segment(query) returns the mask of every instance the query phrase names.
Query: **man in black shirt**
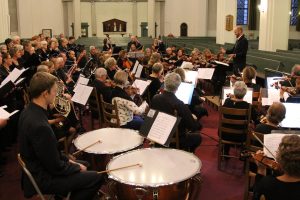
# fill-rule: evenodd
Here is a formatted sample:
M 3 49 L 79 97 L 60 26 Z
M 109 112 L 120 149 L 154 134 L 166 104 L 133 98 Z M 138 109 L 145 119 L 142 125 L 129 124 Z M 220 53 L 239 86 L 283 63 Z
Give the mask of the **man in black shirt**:
M 176 109 L 178 115 L 181 119 L 178 128 L 179 130 L 180 148 L 185 149 L 190 149 L 191 152 L 194 152 L 196 148 L 200 145 L 201 141 L 201 137 L 199 133 L 186 133 L 186 130 L 193 131 L 199 131 L 202 127 L 200 123 L 194 119 L 192 114 L 187 105 L 186 105 L 180 100 L 175 96 L 175 91 L 176 92 L 181 82 L 181 79 L 179 75 L 173 72 L 169 74 L 165 77 L 164 89 L 165 91 L 161 94 L 155 95 L 152 100 L 151 108 L 160 111 L 173 115 Z
M 97 68 L 95 72 L 95 79 L 92 84 L 92 86 L 96 88 L 97 92 L 100 96 L 100 94 L 102 95 L 105 102 L 111 102 L 112 88 L 111 86 L 108 86 L 112 83 L 106 82 L 107 74 L 107 70 L 103 68 Z
M 100 186 L 103 178 L 95 172 L 87 171 L 86 167 L 60 154 L 57 148 L 57 141 L 53 131 L 48 122 L 47 113 L 48 106 L 54 101 L 57 91 L 56 78 L 48 73 L 43 72 L 39 72 L 35 74 L 30 82 L 30 91 L 32 102 L 25 108 L 20 117 L 18 128 L 19 128 L 20 142 L 20 153 L 28 169 L 32 174 L 43 194 L 54 194 L 65 195 L 70 191 L 72 200 L 92 199 L 95 195 Z M 27 176 L 23 175 L 22 178 L 22 184 L 25 197 L 30 197 L 34 195 L 35 191 Z

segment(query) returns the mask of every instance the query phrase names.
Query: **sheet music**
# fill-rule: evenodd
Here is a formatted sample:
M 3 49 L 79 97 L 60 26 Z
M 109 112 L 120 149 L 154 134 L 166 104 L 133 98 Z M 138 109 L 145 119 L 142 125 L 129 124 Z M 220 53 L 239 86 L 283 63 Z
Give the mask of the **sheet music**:
M 234 94 L 234 88 L 227 87 L 223 87 L 222 96 L 222 106 L 227 98 L 227 94 Z M 244 101 L 245 101 L 251 104 L 252 104 L 253 96 L 252 98 L 253 94 L 253 90 L 252 88 L 248 88 L 247 91 L 246 96 L 245 94 Z
M 159 112 L 153 124 L 147 137 L 148 138 L 153 141 L 163 145 L 164 144 L 165 144 L 176 122 L 176 117 L 169 115 L 165 113 Z
M 86 85 L 88 84 L 89 80 L 89 79 L 82 76 L 79 76 L 78 81 L 77 79 L 77 84 Z
M 190 69 L 190 66 L 192 66 L 192 69 L 194 67 L 192 63 L 191 62 L 183 61 L 182 65 L 180 67 L 184 69 L 186 68 Z M 188 66 L 189 66 L 189 67 L 188 68 Z
M 13 115 L 19 111 L 20 110 L 16 110 L 10 113 L 5 110 L 4 108 L 7 108 L 7 106 L 3 106 L 1 107 L 0 108 L 0 119 L 8 119 Z
M 211 80 L 212 77 L 214 73 L 215 69 L 216 68 L 199 68 L 198 71 L 198 79 L 206 79 Z
M 286 109 L 286 113 L 285 118 L 281 123 L 280 125 L 283 127 L 288 128 L 300 128 L 300 104 L 296 103 L 284 103 L 284 105 Z
M 149 81 L 139 80 L 141 79 L 136 79 L 133 84 L 133 86 L 139 89 L 139 91 L 140 95 L 144 95 L 143 94 L 149 85 L 150 85 L 151 81 L 147 80 Z
M 230 64 L 222 62 L 214 60 L 216 61 L 213 61 L 217 64 L 226 66 L 230 66 L 228 65 Z
M 284 78 L 280 77 L 266 77 L 267 81 L 267 87 L 268 89 L 272 89 L 273 88 L 274 90 L 274 86 L 271 86 L 276 82 L 280 81 Z
M 136 78 L 140 78 L 141 77 L 142 69 L 143 71 L 143 66 L 139 64 L 136 71 L 135 76 Z
M 22 74 L 23 73 L 27 70 L 29 69 L 27 68 L 28 69 L 22 68 L 24 69 L 20 70 L 16 68 L 14 68 L 14 70 L 10 73 L 9 74 L 2 82 L 1 85 L 1 87 L 7 83 L 7 82 L 12 81 L 14 83 Z
M 280 102 L 280 90 L 274 89 L 267 89 L 267 96 L 262 96 L 262 104 L 263 106 L 267 105 L 271 105 L 275 102 Z M 284 99 L 287 99 L 288 98 L 288 94 L 286 93 L 284 93 Z
M 276 157 L 276 151 L 278 150 L 279 144 L 280 144 L 283 137 L 290 134 L 283 134 L 277 133 L 271 134 L 265 134 L 264 137 L 264 145 L 266 146 L 263 150 L 264 150 L 264 154 L 268 157 L 274 158 L 275 155 Z M 266 148 L 266 147 L 272 152 L 270 153 Z
M 191 102 L 192 97 L 194 89 L 194 85 L 189 83 L 186 83 L 182 82 L 178 88 L 178 89 L 175 94 L 177 98 L 184 102 L 184 104 L 190 104 Z
M 195 85 L 196 88 L 198 76 L 198 72 L 197 71 L 193 71 L 187 70 L 185 72 L 185 81 L 189 82 L 193 82 L 191 83 Z
M 80 103 L 78 104 L 86 105 L 88 99 L 93 89 L 93 87 L 83 85 L 79 84 L 75 87 L 75 90 L 74 88 L 75 93 L 72 98 L 72 101 L 75 102 Z
M 136 73 L 137 68 L 139 64 L 139 63 L 140 62 L 136 61 L 133 68 L 132 73 Z

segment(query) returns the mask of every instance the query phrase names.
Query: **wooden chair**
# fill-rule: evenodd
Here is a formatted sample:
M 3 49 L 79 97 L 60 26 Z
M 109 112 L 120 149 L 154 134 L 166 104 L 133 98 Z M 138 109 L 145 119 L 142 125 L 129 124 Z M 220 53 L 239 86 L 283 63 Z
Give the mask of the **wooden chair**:
M 46 197 L 47 196 L 43 195 L 36 182 L 29 170 L 27 168 L 25 163 L 22 159 L 20 154 L 18 154 L 17 157 L 19 165 L 23 168 L 22 169 L 28 177 L 34 188 L 38 196 L 39 196 L 41 200 L 45 200 L 48 199 L 49 200 L 54 199 L 54 195 L 47 195 L 50 197 L 46 198 Z M 70 198 L 71 193 L 68 193 L 68 195 L 65 199 L 65 200 L 69 200 Z
M 255 163 L 255 161 L 251 158 L 253 157 L 250 157 L 246 159 L 246 164 L 245 171 L 246 177 L 244 197 L 244 200 L 248 200 L 250 195 L 251 196 L 253 195 L 253 191 L 250 190 L 251 187 L 253 187 L 255 179 L 256 173 L 251 171 L 250 170 L 250 163 L 256 164 Z M 246 145 L 246 147 L 247 151 L 256 153 L 259 150 L 263 150 L 263 148 L 256 138 L 253 135 L 253 133 L 263 142 L 264 140 L 264 134 L 256 132 L 251 132 L 250 132 L 247 138 Z
M 240 156 L 239 155 L 233 156 L 228 154 L 226 155 L 224 151 L 224 145 L 234 145 L 235 147 L 239 146 L 241 147 L 245 146 L 246 142 L 247 141 L 236 142 L 243 135 L 247 137 L 248 133 L 251 113 L 251 106 L 249 106 L 249 109 L 241 109 L 229 108 L 221 106 L 222 107 L 219 107 L 220 116 L 219 121 L 219 130 L 218 128 L 219 136 L 219 140 L 218 161 L 218 168 L 220 171 L 221 167 L 221 163 L 222 159 L 226 157 L 229 158 L 238 158 L 239 160 Z M 232 138 L 229 140 L 223 139 L 223 136 L 227 134 L 231 134 L 230 135 Z M 245 128 L 238 129 L 230 128 L 233 126 L 241 126 Z M 231 119 L 235 117 L 237 117 L 240 119 Z
M 91 128 L 94 129 L 94 119 L 98 120 L 100 128 L 102 125 L 103 119 L 103 115 L 102 115 L 100 103 L 99 98 L 99 94 L 98 96 L 96 88 L 94 88 L 89 98 L 89 108 L 91 112 L 91 121 L 90 119 L 91 124 Z
M 261 98 L 261 93 L 259 92 L 253 92 L 252 101 L 253 99 L 252 104 L 252 105 L 257 112 L 260 113 L 262 107 Z
M 119 128 L 120 126 L 120 120 L 119 118 L 117 104 L 115 100 L 113 103 L 113 104 L 108 103 L 103 100 L 103 96 L 101 95 L 100 94 L 101 107 L 103 115 L 103 120 L 106 126 L 108 125 L 110 127 Z

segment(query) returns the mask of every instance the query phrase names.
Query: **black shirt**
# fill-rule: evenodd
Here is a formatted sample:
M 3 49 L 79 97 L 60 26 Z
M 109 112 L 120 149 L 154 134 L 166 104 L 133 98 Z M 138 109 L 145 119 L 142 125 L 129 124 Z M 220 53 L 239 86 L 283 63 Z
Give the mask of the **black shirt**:
M 150 99 L 148 100 L 152 101 L 150 100 L 154 97 L 153 96 L 157 94 L 159 89 L 160 89 L 162 84 L 159 79 L 159 78 L 149 76 L 149 80 L 151 80 L 151 82 L 148 88 L 149 96 Z M 146 91 L 144 95 L 147 95 L 147 93 Z
M 112 92 L 112 88 L 107 86 L 102 82 L 99 80 L 95 79 L 92 84 L 92 86 L 96 88 L 98 94 L 103 96 L 103 100 L 106 102 L 110 103 L 111 101 Z
M 278 127 L 275 127 L 267 124 L 261 123 L 263 124 L 258 124 L 255 129 L 255 132 L 266 134 L 270 134 L 272 131 L 273 130 L 278 130 Z
M 272 176 L 268 176 L 262 177 L 259 173 L 256 177 L 254 188 L 254 200 L 259 200 L 261 195 L 265 196 L 266 200 L 299 200 L 300 198 L 300 181 L 298 182 L 283 182 Z
M 22 112 L 19 121 L 18 128 L 20 139 L 20 153 L 28 169 L 32 174 L 36 181 L 42 191 L 51 183 L 52 177 L 63 176 L 67 176 L 76 173 L 80 171 L 79 165 L 75 164 L 69 163 L 67 158 L 62 156 L 59 152 L 57 148 L 57 141 L 54 133 L 51 127 L 48 122 L 47 111 L 41 107 L 31 102 Z M 22 184 L 24 191 L 24 195 L 27 196 L 33 195 L 35 191 L 30 182 L 27 176 L 22 176 Z

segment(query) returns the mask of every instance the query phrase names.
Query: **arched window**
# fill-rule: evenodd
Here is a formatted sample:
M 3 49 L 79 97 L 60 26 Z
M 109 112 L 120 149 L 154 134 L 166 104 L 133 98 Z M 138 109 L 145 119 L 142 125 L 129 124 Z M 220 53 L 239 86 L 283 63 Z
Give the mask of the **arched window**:
M 298 8 L 299 4 L 298 6 L 298 0 L 291 0 L 291 5 L 290 20 L 290 25 L 295 26 L 297 24 Z
M 182 23 L 180 26 L 180 36 L 183 37 L 187 37 L 188 35 L 188 25 L 186 23 Z
M 247 25 L 248 23 L 248 0 L 237 0 L 237 25 Z

